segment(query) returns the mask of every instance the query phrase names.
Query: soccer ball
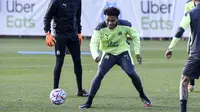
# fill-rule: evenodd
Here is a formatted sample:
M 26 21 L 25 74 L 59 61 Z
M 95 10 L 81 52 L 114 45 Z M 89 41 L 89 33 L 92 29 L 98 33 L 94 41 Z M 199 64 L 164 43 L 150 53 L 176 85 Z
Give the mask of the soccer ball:
M 60 105 L 64 103 L 66 99 L 66 94 L 64 90 L 62 89 L 57 88 L 57 89 L 52 90 L 50 94 L 50 100 L 53 104 L 58 105 Z

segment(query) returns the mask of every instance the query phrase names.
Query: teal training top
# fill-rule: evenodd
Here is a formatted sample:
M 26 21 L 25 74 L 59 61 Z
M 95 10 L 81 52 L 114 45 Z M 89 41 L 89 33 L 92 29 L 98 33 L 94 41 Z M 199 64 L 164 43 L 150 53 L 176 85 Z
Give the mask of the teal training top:
M 117 26 L 113 29 L 109 29 L 107 26 L 105 21 L 104 21 L 97 25 L 96 29 L 94 31 L 93 35 L 91 39 L 90 46 L 90 50 L 94 59 L 99 56 L 98 49 L 99 48 L 104 53 L 109 53 L 113 55 L 118 55 L 126 51 L 130 51 L 130 46 L 127 42 L 127 36 L 130 36 L 132 39 L 134 46 L 134 50 L 135 54 L 140 54 L 140 41 L 139 34 L 136 30 L 135 28 L 131 27 L 131 23 L 125 20 L 118 20 Z
M 189 11 L 195 7 L 194 2 L 191 0 L 190 0 L 186 2 L 184 12 L 185 13 L 189 12 Z

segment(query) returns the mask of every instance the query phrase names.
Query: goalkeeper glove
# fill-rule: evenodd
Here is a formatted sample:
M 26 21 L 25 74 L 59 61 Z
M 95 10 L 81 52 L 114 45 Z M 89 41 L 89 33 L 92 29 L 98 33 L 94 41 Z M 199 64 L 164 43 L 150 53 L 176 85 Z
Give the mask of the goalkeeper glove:
M 79 37 L 80 46 L 82 43 L 82 35 L 80 34 L 78 34 L 78 39 Z
M 50 32 L 47 32 L 46 35 L 46 45 L 50 47 L 53 47 L 55 45 L 56 41 L 52 35 L 51 36 Z

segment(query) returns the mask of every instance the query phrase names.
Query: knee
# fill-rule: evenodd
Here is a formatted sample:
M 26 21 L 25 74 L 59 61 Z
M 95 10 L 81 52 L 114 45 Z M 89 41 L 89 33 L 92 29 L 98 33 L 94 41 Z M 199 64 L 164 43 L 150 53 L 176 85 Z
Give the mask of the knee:
M 100 71 L 98 72 L 97 73 L 95 77 L 95 79 L 100 80 L 102 80 L 104 78 L 105 74 L 106 73 Z
M 182 75 L 181 80 L 182 85 L 188 85 L 191 79 L 189 77 Z
M 127 73 L 129 77 L 134 77 L 138 76 L 136 72 L 133 70 L 127 70 L 126 73 Z
M 73 59 L 74 64 L 81 64 L 81 58 L 77 58 L 79 57 Z
M 64 62 L 64 57 L 57 57 L 56 62 L 57 67 L 58 66 L 62 66 Z

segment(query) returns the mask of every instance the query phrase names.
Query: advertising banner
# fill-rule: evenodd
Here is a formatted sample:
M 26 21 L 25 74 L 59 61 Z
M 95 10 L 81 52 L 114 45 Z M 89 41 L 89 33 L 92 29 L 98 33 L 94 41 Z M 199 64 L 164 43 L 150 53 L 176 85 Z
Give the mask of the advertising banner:
M 103 10 L 108 7 L 114 6 L 120 9 L 121 13 L 118 19 L 125 19 L 131 22 L 133 26 L 140 32 L 140 37 L 172 37 L 176 31 L 179 25 L 181 19 L 184 14 L 184 6 L 187 0 L 181 1 L 183 0 L 82 0 L 82 23 L 81 21 L 82 27 L 82 35 L 87 36 L 92 36 L 93 31 L 97 24 L 105 19 L 104 17 Z M 43 29 L 43 19 L 48 6 L 50 0 L 0 0 L 0 35 L 30 35 L 41 36 L 45 35 Z M 188 32 L 183 34 L 186 36 L 189 34 Z

